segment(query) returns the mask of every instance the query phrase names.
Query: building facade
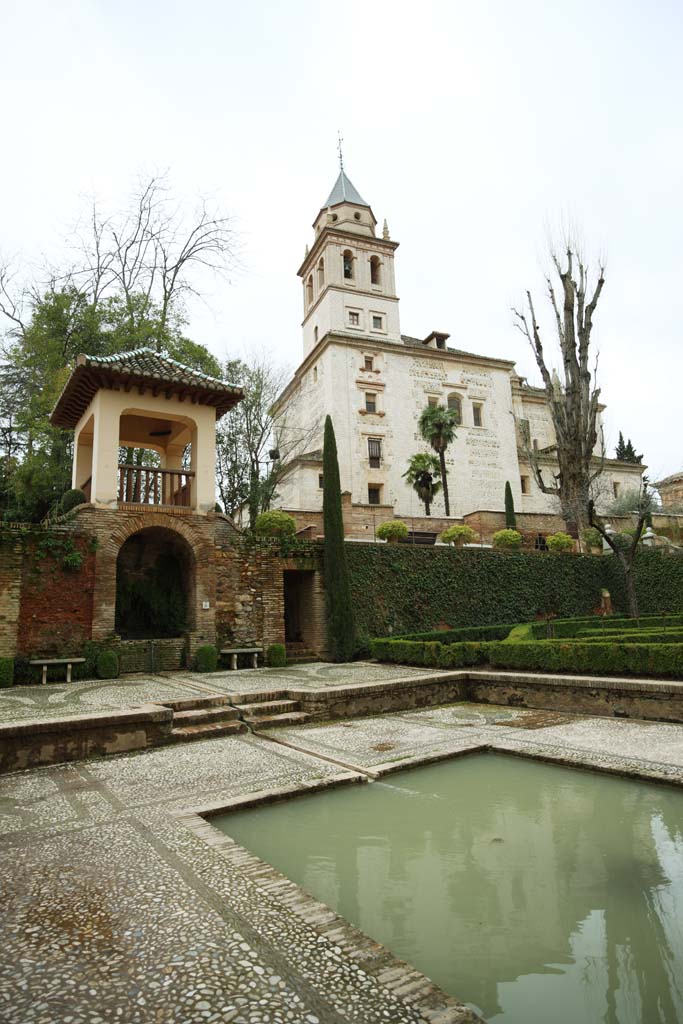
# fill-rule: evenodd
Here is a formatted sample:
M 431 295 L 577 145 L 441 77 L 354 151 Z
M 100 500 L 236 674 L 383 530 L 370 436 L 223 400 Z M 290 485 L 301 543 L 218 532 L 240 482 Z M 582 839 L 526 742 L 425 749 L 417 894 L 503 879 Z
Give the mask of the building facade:
M 347 492 L 347 533 L 366 537 L 373 524 L 393 516 L 414 521 L 415 530 L 441 529 L 445 513 L 442 494 L 437 496 L 428 520 L 422 503 L 403 477 L 411 455 L 429 449 L 417 430 L 419 416 L 427 404 L 450 406 L 457 414 L 457 437 L 446 453 L 452 519 L 470 521 L 475 515 L 500 528 L 506 481 L 511 485 L 516 511 L 523 516 L 539 517 L 538 526 L 548 532 L 562 527 L 556 499 L 540 491 L 524 452 L 523 433 L 548 467 L 549 480 L 555 467 L 553 425 L 543 391 L 529 386 L 510 359 L 486 357 L 448 345 L 449 334 L 433 330 L 421 339 L 401 333 L 394 264 L 398 243 L 390 238 L 386 220 L 380 235 L 372 208 L 359 194 L 342 169 L 333 189 L 314 221 L 314 241 L 298 271 L 303 287 L 303 361 L 273 408 L 282 431 L 294 431 L 305 440 L 299 448 L 286 445 L 289 454 L 278 490 L 278 505 L 294 514 L 300 528 L 315 531 L 322 502 L 322 433 L 325 414 L 331 414 L 336 434 L 342 490 Z M 598 501 L 603 506 L 624 490 L 638 486 L 643 467 L 606 459 Z

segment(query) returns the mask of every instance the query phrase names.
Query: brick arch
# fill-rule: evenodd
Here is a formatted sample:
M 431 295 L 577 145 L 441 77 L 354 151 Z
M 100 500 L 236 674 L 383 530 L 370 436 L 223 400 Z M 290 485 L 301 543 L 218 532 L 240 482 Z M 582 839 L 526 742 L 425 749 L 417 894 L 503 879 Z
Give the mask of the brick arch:
M 195 642 L 213 642 L 215 638 L 215 560 L 214 523 L 207 518 L 194 516 L 179 516 L 158 512 L 127 512 L 117 511 L 100 513 L 95 517 L 98 546 L 96 557 L 96 578 L 94 595 L 92 636 L 94 640 L 115 636 L 116 570 L 117 560 L 120 549 L 130 537 L 146 529 L 157 528 L 168 530 L 178 535 L 187 543 L 193 554 L 195 563 L 194 607 L 192 617 L 195 626 L 190 635 L 191 647 L 195 647 Z

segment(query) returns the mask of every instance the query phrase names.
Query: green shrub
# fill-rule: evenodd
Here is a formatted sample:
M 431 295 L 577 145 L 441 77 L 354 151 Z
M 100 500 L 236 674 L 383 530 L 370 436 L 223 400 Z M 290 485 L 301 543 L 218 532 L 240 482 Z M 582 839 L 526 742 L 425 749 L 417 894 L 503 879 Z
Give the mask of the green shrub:
M 14 660 L 11 658 L 0 658 L 0 688 L 10 687 L 13 685 L 14 673 Z
M 209 673 L 217 670 L 219 657 L 217 648 L 213 645 L 207 644 L 199 647 L 196 652 L 195 657 L 195 671 L 203 673 Z
M 502 529 L 493 534 L 493 543 L 494 547 L 500 550 L 511 551 L 517 551 L 521 548 L 522 540 L 522 536 L 517 530 L 509 529 Z
M 65 514 L 76 507 L 87 502 L 86 494 L 81 489 L 70 489 L 64 493 L 60 501 L 60 509 L 63 514 Z
M 642 675 L 652 677 L 683 678 L 683 644 L 586 643 L 559 641 L 544 642 L 494 643 L 487 646 L 491 665 L 498 667 L 522 669 L 533 671 L 555 671 L 594 675 Z
M 75 550 L 66 554 L 65 554 L 61 561 L 61 566 L 65 572 L 78 572 L 83 565 L 84 557 L 80 551 Z
M 596 528 L 592 527 L 588 527 L 581 532 L 581 537 L 585 545 L 589 548 L 602 548 L 602 536 Z
M 98 678 L 103 679 L 111 679 L 118 678 L 119 674 L 119 660 L 117 655 L 113 650 L 105 649 L 100 652 L 96 660 L 96 673 Z
M 454 525 L 441 532 L 440 539 L 443 543 L 458 546 L 472 543 L 476 540 L 477 536 L 476 532 L 470 527 L 465 525 Z
M 285 666 L 287 661 L 286 654 L 286 649 L 284 644 L 276 643 L 270 645 L 266 650 L 265 655 L 265 659 L 267 666 L 275 668 L 280 668 Z
M 554 534 L 547 536 L 546 541 L 547 546 L 550 551 L 557 553 L 569 552 L 574 550 L 574 540 L 569 534 L 559 531 Z
M 504 497 L 505 513 L 505 524 L 507 529 L 515 530 L 517 526 L 514 506 L 514 502 L 510 482 L 506 480 Z
M 294 518 L 287 513 L 280 510 L 270 510 L 259 514 L 256 519 L 254 528 L 257 535 L 265 537 L 292 537 L 296 532 L 296 522 Z
M 381 540 L 390 541 L 396 541 L 404 539 L 408 536 L 408 526 L 399 520 L 390 520 L 379 524 L 376 530 L 376 537 Z
M 510 623 L 497 625 L 465 627 L 454 629 L 439 630 L 422 633 L 407 634 L 391 639 L 401 639 L 428 642 L 438 642 L 442 644 L 500 639 L 506 639 L 512 630 L 525 627 L 512 627 Z

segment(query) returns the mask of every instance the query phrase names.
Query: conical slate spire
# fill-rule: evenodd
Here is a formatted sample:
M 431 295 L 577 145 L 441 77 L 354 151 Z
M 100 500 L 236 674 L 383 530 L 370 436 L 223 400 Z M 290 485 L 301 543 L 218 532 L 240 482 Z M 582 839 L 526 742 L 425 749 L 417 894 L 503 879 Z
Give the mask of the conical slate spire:
M 336 205 L 340 203 L 347 202 L 357 205 L 369 207 L 369 205 L 360 195 L 342 168 L 334 186 L 329 196 L 323 206 L 328 207 Z

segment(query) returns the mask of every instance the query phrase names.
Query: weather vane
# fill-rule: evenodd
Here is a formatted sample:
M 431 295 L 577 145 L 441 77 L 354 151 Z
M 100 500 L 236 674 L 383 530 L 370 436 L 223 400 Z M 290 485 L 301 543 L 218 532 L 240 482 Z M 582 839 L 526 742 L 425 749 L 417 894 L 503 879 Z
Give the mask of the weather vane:
M 342 148 L 343 138 L 340 131 L 338 131 L 338 150 L 340 170 L 343 171 L 344 167 L 343 162 L 343 153 Z

